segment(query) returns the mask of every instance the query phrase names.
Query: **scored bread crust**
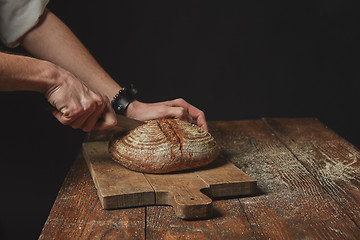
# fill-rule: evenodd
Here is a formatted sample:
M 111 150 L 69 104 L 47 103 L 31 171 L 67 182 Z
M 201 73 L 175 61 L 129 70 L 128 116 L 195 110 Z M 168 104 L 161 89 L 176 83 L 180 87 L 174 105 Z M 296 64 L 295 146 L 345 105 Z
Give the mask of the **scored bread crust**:
M 151 173 L 166 173 L 170 172 L 196 168 L 206 165 L 213 161 L 217 157 L 219 150 L 215 140 L 210 133 L 195 125 L 178 119 L 162 119 L 158 120 L 151 120 L 127 133 L 115 133 L 110 140 L 109 145 L 109 152 L 113 160 L 130 169 L 137 171 Z

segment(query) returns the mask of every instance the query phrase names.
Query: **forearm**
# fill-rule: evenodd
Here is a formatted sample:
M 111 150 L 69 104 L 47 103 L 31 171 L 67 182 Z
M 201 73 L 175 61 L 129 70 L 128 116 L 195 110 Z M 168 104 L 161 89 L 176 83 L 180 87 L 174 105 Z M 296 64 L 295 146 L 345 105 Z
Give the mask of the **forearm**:
M 106 72 L 96 61 L 84 46 L 64 23 L 48 10 L 44 14 L 39 24 L 25 35 L 22 40 L 21 43 L 26 50 L 34 56 L 43 59 L 50 61 L 62 67 L 75 75 L 84 82 L 91 88 L 112 99 L 115 94 L 119 91 L 120 87 Z
M 29 57 L 9 54 L 4 53 L 0 53 L 0 91 L 36 91 L 45 94 L 50 87 L 50 86 L 55 85 L 56 77 L 56 66 L 49 62 Z
M 22 39 L 21 43 L 26 50 L 36 57 L 47 60 L 62 67 L 73 74 L 82 81 L 90 88 L 111 100 L 121 88 L 105 71 L 97 62 L 83 45 L 65 24 L 54 15 L 50 11 L 46 10 L 39 24 L 27 33 Z M 141 120 L 146 120 L 165 117 L 174 117 L 197 123 L 200 126 L 207 130 L 207 126 L 204 113 L 181 99 L 150 105 L 135 101 L 130 104 L 125 115 Z M 114 113 L 110 109 L 109 112 Z M 114 124 L 110 122 L 108 125 Z

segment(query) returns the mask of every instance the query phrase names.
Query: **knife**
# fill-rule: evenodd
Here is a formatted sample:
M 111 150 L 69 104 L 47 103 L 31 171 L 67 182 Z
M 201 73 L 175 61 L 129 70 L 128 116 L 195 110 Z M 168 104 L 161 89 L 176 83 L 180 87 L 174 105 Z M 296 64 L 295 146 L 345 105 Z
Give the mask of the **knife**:
M 114 126 L 105 130 L 101 130 L 95 129 L 88 133 L 85 139 L 85 141 L 108 141 L 115 132 L 126 132 L 136 128 L 137 127 L 145 123 L 141 121 L 126 117 L 122 115 L 117 115 L 117 125 Z

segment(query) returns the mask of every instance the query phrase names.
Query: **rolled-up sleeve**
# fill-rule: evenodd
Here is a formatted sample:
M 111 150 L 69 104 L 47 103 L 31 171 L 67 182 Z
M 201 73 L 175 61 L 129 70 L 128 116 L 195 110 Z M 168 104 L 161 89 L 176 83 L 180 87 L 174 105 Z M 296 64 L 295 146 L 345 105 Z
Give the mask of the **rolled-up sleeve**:
M 11 47 L 15 47 L 19 45 L 19 39 L 27 32 L 38 23 L 40 17 L 43 13 L 47 4 L 48 4 L 49 0 L 0 0 L 0 39 L 6 46 Z

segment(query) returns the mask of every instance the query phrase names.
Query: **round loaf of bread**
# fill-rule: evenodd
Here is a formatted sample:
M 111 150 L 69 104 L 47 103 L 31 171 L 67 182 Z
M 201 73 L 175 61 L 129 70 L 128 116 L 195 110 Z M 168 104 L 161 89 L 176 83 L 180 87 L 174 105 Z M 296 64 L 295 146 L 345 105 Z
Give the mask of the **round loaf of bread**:
M 219 150 L 215 140 L 210 133 L 195 125 L 178 119 L 161 119 L 148 121 L 144 124 L 127 133 L 115 133 L 112 137 L 109 143 L 109 151 L 113 160 L 132 170 L 149 173 L 166 173 L 170 172 L 196 168 L 209 164 L 217 157 Z

